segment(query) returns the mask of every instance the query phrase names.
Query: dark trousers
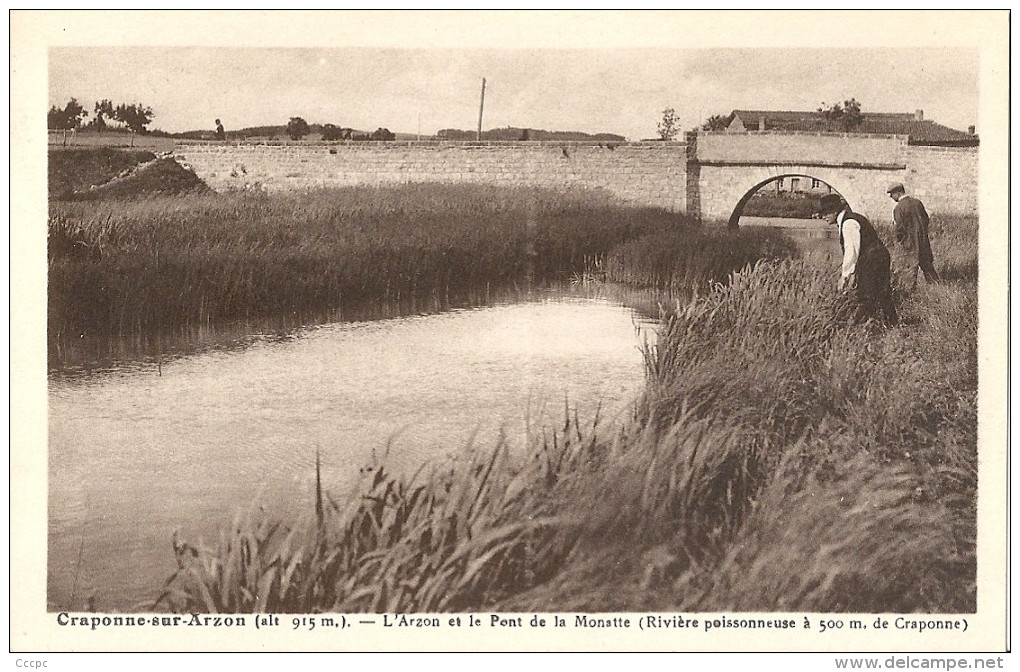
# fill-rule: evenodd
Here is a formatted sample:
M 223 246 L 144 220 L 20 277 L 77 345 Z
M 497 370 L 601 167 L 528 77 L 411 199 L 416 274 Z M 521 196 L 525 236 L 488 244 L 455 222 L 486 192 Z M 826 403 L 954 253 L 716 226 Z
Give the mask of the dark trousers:
M 922 272 L 927 283 L 932 284 L 940 282 L 940 278 L 935 269 L 931 260 L 927 259 L 920 263 L 918 261 L 917 253 L 910 250 L 898 250 L 893 260 L 893 280 L 897 291 L 904 292 L 916 291 L 918 270 Z
M 874 247 L 862 251 L 859 257 L 856 270 L 857 282 L 856 296 L 858 304 L 858 317 L 861 321 L 873 318 L 882 319 L 886 324 L 893 325 L 898 324 L 898 317 L 893 300 L 891 281 L 891 262 L 888 250 L 883 247 Z

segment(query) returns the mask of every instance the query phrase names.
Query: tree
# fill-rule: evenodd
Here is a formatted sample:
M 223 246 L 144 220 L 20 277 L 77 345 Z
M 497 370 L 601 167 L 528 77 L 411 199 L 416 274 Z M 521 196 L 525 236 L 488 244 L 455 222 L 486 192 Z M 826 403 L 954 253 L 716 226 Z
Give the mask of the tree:
M 147 132 L 146 126 L 151 122 L 154 114 L 151 108 L 137 103 L 127 104 L 122 103 L 115 108 L 113 112 L 113 119 L 123 124 L 132 132 L 131 139 L 131 146 L 133 146 L 135 134 L 143 134 Z
M 95 102 L 94 109 L 94 118 L 92 124 L 96 130 L 103 131 L 107 126 L 106 119 L 114 120 L 115 116 L 115 109 L 112 101 L 108 99 Z
M 302 117 L 291 117 L 286 127 L 286 131 L 291 140 L 299 140 L 309 134 L 309 125 Z
M 114 110 L 114 119 L 119 122 L 122 123 L 134 133 L 144 134 L 147 129 L 145 128 L 153 119 L 153 110 L 149 107 L 134 103 L 132 104 L 120 104 Z
M 331 141 L 340 140 L 342 137 L 342 129 L 334 124 L 327 123 L 322 126 L 321 138 L 325 141 Z
M 705 120 L 701 127 L 701 130 L 710 131 L 720 131 L 726 129 L 732 119 L 730 115 L 713 115 Z
M 864 116 L 861 112 L 861 104 L 854 98 L 846 100 L 841 104 L 837 103 L 827 107 L 824 101 L 817 110 L 825 125 L 827 131 L 841 130 L 847 132 L 854 132 L 863 124 Z
M 657 131 L 661 140 L 666 141 L 674 140 L 679 131 L 679 120 L 673 108 L 666 108 L 662 114 L 662 119 L 657 126 Z
M 855 131 L 861 126 L 864 120 L 864 116 L 861 111 L 861 104 L 854 98 L 844 101 L 844 124 L 847 131 Z
M 388 128 L 380 128 L 370 134 L 370 139 L 374 141 L 391 141 L 395 139 L 395 136 Z
M 48 112 L 47 121 L 47 126 L 48 130 L 65 130 L 66 121 L 66 117 L 61 109 L 52 105 Z
M 80 105 L 76 99 L 72 97 L 62 110 L 52 105 L 48 113 L 47 124 L 49 130 L 70 130 L 80 128 L 83 119 L 89 113 Z

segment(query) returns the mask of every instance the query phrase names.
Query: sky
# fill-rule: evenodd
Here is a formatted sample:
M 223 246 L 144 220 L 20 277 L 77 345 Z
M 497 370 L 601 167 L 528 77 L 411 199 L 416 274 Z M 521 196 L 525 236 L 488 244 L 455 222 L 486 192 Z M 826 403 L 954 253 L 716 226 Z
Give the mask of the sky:
M 477 128 L 482 78 L 486 80 L 483 128 L 506 126 L 615 133 L 633 140 L 654 137 L 665 107 L 675 109 L 685 130 L 711 116 L 739 109 L 809 110 L 853 97 L 861 102 L 863 112 L 924 112 L 925 117 L 961 130 L 980 124 L 979 49 L 970 43 L 927 45 L 922 25 L 917 39 L 887 39 L 859 48 L 830 47 L 809 31 L 771 42 L 784 46 L 756 46 L 768 40 L 732 40 L 717 29 L 716 13 L 593 13 L 548 15 L 540 30 L 527 30 L 540 17 L 485 13 L 466 15 L 477 25 L 465 27 L 464 13 L 404 13 L 382 16 L 394 30 L 380 30 L 371 13 L 312 14 L 306 38 L 289 15 L 239 13 L 221 30 L 184 34 L 177 44 L 125 45 L 122 39 L 78 39 L 48 47 L 48 104 L 61 106 L 72 96 L 90 108 L 99 99 L 146 104 L 156 112 L 151 127 L 170 132 L 213 128 L 216 117 L 228 128 L 284 124 L 291 116 L 370 131 L 383 126 L 395 132 L 430 135 L 443 128 Z M 738 13 L 721 13 L 724 25 L 754 35 L 755 22 L 736 21 Z M 888 32 L 888 17 L 879 15 L 875 29 Z M 479 38 L 483 28 L 495 31 L 490 42 Z M 794 13 L 794 19 L 811 21 L 817 14 Z M 323 25 L 344 26 L 344 31 L 325 31 Z M 671 23 L 672 32 L 651 28 Z M 637 31 L 627 18 L 646 27 Z M 766 13 L 757 23 L 777 18 Z

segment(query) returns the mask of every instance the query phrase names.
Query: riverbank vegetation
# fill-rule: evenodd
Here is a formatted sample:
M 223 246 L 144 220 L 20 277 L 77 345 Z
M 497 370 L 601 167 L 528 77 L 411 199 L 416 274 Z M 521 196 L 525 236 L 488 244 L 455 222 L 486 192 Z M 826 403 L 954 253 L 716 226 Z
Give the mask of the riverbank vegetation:
M 711 255 L 714 279 L 762 253 L 758 248 L 772 244 L 756 236 L 728 236 L 723 244 L 696 243 L 707 234 L 680 215 L 659 209 L 627 207 L 603 192 L 582 190 L 568 194 L 536 188 L 424 184 L 383 187 L 356 187 L 281 194 L 243 193 L 206 193 L 127 199 L 114 182 L 97 190 L 102 197 L 85 202 L 52 201 L 49 222 L 49 327 L 51 336 L 149 333 L 231 320 L 303 313 L 325 309 L 340 310 L 425 296 L 448 296 L 566 278 L 583 272 L 621 243 L 646 235 L 679 230 L 704 254 Z M 631 259 L 618 259 L 613 268 L 622 275 L 629 273 Z
M 745 216 L 774 217 L 805 219 L 811 218 L 817 209 L 818 201 L 822 193 L 794 191 L 775 191 L 775 181 L 762 187 L 747 201 L 741 214 Z
M 350 497 L 320 495 L 320 507 L 303 521 L 281 523 L 259 510 L 238 517 L 209 549 L 175 539 L 178 568 L 156 606 L 180 611 L 373 612 L 470 610 L 531 611 L 671 611 L 972 612 L 976 609 L 977 225 L 966 220 L 933 222 L 933 245 L 942 283 L 898 298 L 901 324 L 893 329 L 851 322 L 848 308 L 834 292 L 837 270 L 790 259 L 763 260 L 735 271 L 726 282 L 676 301 L 663 323 L 658 343 L 647 350 L 648 385 L 632 416 L 621 425 L 598 422 L 581 427 L 568 410 L 562 425 L 537 434 L 527 455 L 512 455 L 505 446 L 461 451 L 407 479 L 390 476 L 385 464 L 372 465 L 360 490 Z M 648 239 L 609 248 L 606 270 L 659 286 L 678 285 Z M 649 260 L 647 271 L 621 265 Z M 577 260 L 592 252 L 577 246 Z

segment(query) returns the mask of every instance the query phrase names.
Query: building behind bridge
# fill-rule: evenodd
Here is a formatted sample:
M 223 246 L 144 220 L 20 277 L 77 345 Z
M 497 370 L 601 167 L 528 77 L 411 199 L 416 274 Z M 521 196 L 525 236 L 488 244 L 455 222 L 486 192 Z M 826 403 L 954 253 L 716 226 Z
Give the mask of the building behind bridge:
M 923 110 L 917 110 L 913 113 L 863 113 L 861 123 L 853 129 L 853 133 L 908 136 L 908 145 L 915 146 L 963 147 L 975 147 L 979 145 L 979 139 L 974 126 L 970 126 L 967 132 L 956 130 L 924 118 Z M 733 110 L 726 132 L 773 131 L 829 132 L 840 129 L 834 127 L 816 111 Z

